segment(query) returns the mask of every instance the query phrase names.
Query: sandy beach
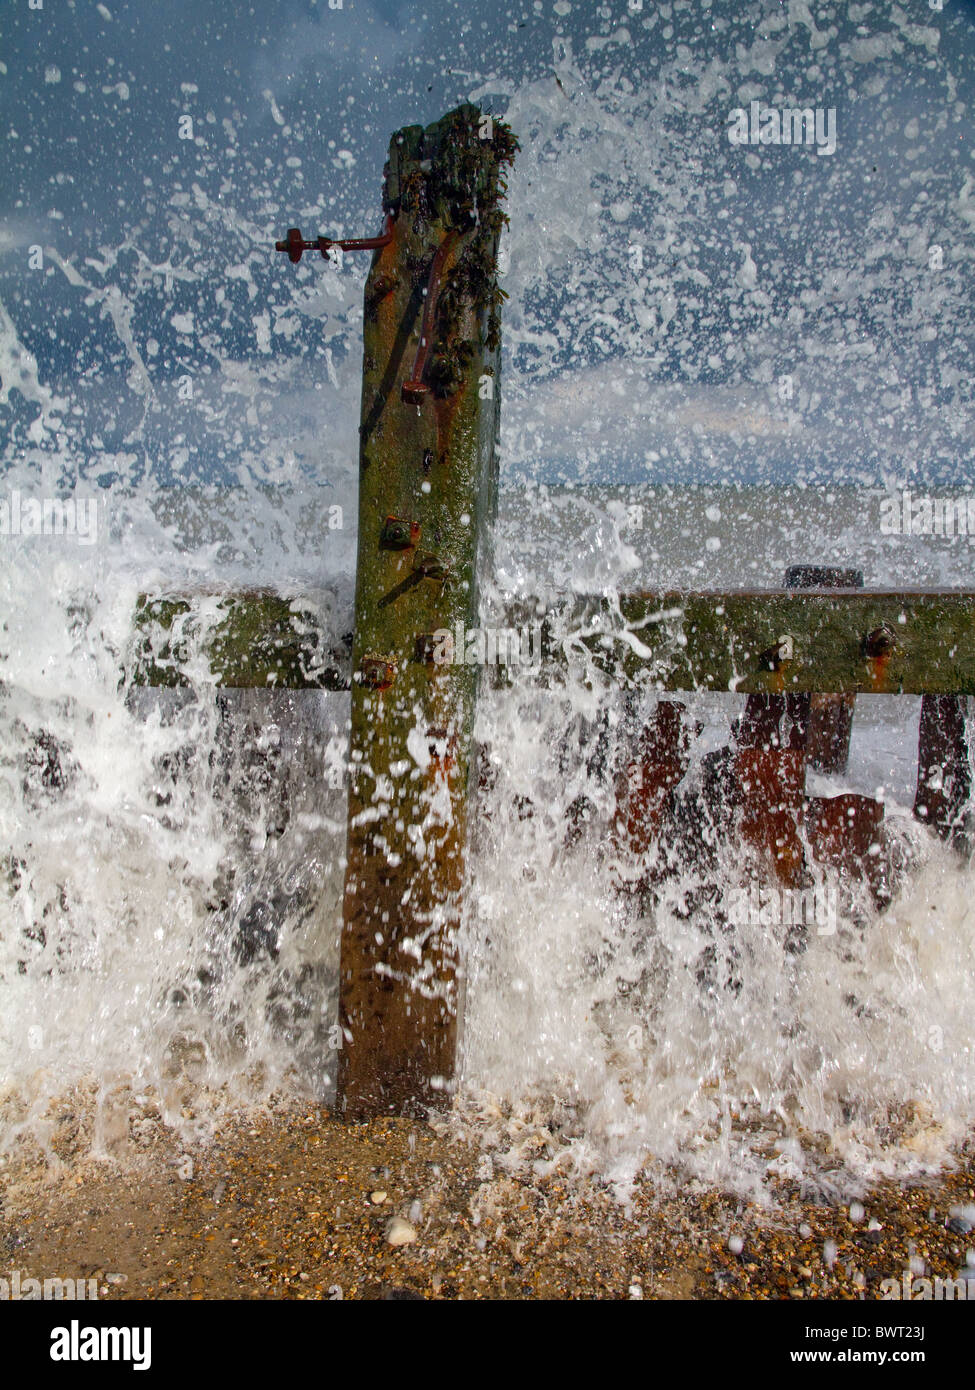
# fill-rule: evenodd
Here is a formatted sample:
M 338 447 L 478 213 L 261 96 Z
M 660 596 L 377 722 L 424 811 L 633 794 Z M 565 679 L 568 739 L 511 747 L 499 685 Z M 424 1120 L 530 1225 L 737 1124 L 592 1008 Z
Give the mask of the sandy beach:
M 493 1299 L 806 1300 L 879 1298 L 882 1280 L 913 1274 L 956 1278 L 975 1236 L 952 1210 L 975 1203 L 975 1142 L 966 1144 L 953 1171 L 905 1184 L 881 1183 L 850 1204 L 803 1200 L 795 1183 L 775 1182 L 771 1209 L 692 1184 L 638 1182 L 629 1205 L 598 1179 L 506 1173 L 479 1145 L 451 1138 L 444 1125 L 392 1119 L 351 1126 L 322 1110 L 290 1105 L 231 1119 L 204 1145 L 187 1154 L 165 1130 L 147 1153 L 114 1162 L 74 1156 L 58 1171 L 26 1154 L 0 1168 L 0 1276 L 97 1278 L 100 1299 Z

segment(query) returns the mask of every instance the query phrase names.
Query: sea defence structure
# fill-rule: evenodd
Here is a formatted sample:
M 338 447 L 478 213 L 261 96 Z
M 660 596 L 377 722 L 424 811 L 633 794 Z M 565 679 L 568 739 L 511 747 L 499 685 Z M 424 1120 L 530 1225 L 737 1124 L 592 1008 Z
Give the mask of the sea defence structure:
M 291 229 L 276 247 L 293 262 L 335 246 L 373 254 L 365 288 L 355 617 L 352 651 L 328 646 L 308 597 L 266 591 L 144 594 L 140 598 L 122 680 L 135 685 L 349 690 L 351 702 L 347 855 L 341 952 L 338 1106 L 350 1119 L 419 1111 L 448 1101 L 453 1089 L 460 1006 L 458 939 L 465 881 L 468 819 L 477 784 L 473 731 L 477 683 L 490 668 L 443 658 L 443 633 L 476 630 L 496 508 L 502 294 L 496 271 L 506 173 L 518 146 L 506 125 L 465 104 L 429 127 L 413 126 L 392 135 L 385 172 L 381 230 L 376 236 L 337 241 Z M 745 705 L 714 785 L 771 882 L 800 891 L 816 863 L 867 879 L 879 903 L 883 806 L 868 796 L 806 797 L 805 766 L 832 773 L 844 768 L 857 693 L 922 693 L 916 814 L 935 834 L 965 849 L 970 791 L 967 704 L 975 689 L 975 591 L 869 591 L 860 572 L 795 565 L 779 590 L 626 593 L 615 600 L 570 596 L 543 615 L 530 599 L 510 603 L 494 618 L 500 630 L 541 628 L 539 679 L 546 679 L 582 654 L 588 671 L 636 692 L 724 691 L 741 694 Z M 675 821 L 675 791 L 684 775 L 694 730 L 681 703 L 662 697 L 619 774 L 613 835 L 619 850 L 639 856 Z

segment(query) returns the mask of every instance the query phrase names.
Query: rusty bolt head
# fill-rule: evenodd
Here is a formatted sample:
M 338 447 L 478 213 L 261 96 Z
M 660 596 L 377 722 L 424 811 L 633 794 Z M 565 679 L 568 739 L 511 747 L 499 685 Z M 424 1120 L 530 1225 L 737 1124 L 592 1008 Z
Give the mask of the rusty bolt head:
M 440 669 L 452 662 L 454 644 L 453 637 L 448 631 L 442 629 L 437 632 L 416 634 L 413 661 Z
M 896 634 L 888 624 L 884 624 L 870 631 L 863 640 L 863 649 L 866 656 L 872 659 L 877 659 L 890 656 L 897 644 Z
M 759 665 L 762 670 L 778 671 L 782 665 L 795 659 L 795 647 L 794 640 L 791 634 L 786 634 L 778 639 L 774 645 L 761 653 L 759 657 Z
M 442 581 L 446 581 L 450 576 L 448 567 L 434 555 L 424 555 L 417 560 L 416 569 L 422 578 L 427 578 Z
M 303 250 L 307 249 L 299 228 L 290 228 L 284 240 L 275 243 L 275 249 L 280 252 L 286 252 L 293 264 L 300 262 Z
M 428 728 L 427 733 L 427 744 L 430 761 L 429 770 L 435 772 L 447 772 L 455 765 L 457 753 L 457 740 L 455 735 L 442 728 Z
M 395 679 L 396 673 L 396 664 L 392 659 L 384 656 L 366 655 L 363 659 L 357 676 L 358 682 L 365 689 L 375 691 L 383 691 L 391 687 Z
M 380 539 L 380 544 L 384 549 L 401 550 L 412 548 L 417 544 L 421 529 L 420 524 L 409 520 L 388 515 L 383 524 Z
M 429 387 L 420 380 L 412 380 L 403 383 L 401 389 L 401 399 L 403 403 L 408 404 L 421 405 L 429 395 Z

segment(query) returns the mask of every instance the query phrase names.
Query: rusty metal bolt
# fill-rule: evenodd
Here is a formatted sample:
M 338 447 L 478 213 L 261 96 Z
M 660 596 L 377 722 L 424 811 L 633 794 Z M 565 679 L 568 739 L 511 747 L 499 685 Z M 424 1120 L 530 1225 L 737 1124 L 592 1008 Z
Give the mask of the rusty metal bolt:
M 445 581 L 450 577 L 450 572 L 447 566 L 434 555 L 425 555 L 419 558 L 415 567 L 418 574 L 423 578 Z
M 455 765 L 457 754 L 457 737 L 444 728 L 430 727 L 427 731 L 427 744 L 430 761 L 429 770 L 435 772 L 448 772 Z
M 897 646 L 897 638 L 895 633 L 889 625 L 885 623 L 871 631 L 863 638 L 863 651 L 868 658 L 878 659 L 890 656 Z
M 358 682 L 363 688 L 374 691 L 383 691 L 391 687 L 396 677 L 396 665 L 392 658 L 367 654 L 363 659 L 357 676 Z
M 304 251 L 318 250 L 323 258 L 327 258 L 331 246 L 338 246 L 344 251 L 352 251 L 383 248 L 393 240 L 393 226 L 391 216 L 387 214 L 381 234 L 375 238 L 332 239 L 320 236 L 311 240 L 305 239 L 298 228 L 289 229 L 284 240 L 275 243 L 276 251 L 287 253 L 292 263 L 298 263 Z
M 380 539 L 381 548 L 393 550 L 402 550 L 414 547 L 418 542 L 421 529 L 420 524 L 409 520 L 388 515 L 383 524 Z
M 396 287 L 397 283 L 396 277 L 389 275 L 380 275 L 372 284 L 369 292 L 371 301 L 377 302 L 393 291 Z
M 460 238 L 457 230 L 451 230 L 438 247 L 431 263 L 416 356 L 411 375 L 401 386 L 401 397 L 402 403 L 420 405 L 430 393 L 430 389 L 423 379 L 427 364 L 433 348 L 436 322 L 436 307 L 442 284 L 446 259 Z
M 406 404 L 421 405 L 429 394 L 429 387 L 424 383 L 417 380 L 402 384 L 401 393 L 401 401 Z
M 414 650 L 414 662 L 439 668 L 452 663 L 454 646 L 453 636 L 442 629 L 435 633 L 421 633 L 416 635 Z
M 759 665 L 762 670 L 777 671 L 785 663 L 795 659 L 795 649 L 794 640 L 791 634 L 786 634 L 778 639 L 774 645 L 761 653 L 759 657 Z

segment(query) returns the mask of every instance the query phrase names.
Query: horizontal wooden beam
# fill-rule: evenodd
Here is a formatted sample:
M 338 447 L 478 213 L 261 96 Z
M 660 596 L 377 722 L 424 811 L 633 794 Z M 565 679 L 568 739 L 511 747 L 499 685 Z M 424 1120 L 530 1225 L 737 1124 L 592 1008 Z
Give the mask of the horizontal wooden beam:
M 132 644 L 126 656 L 124 682 L 135 686 L 178 687 L 209 684 L 223 687 L 343 690 L 349 686 L 350 645 L 327 646 L 322 636 L 327 626 L 322 606 L 311 597 L 292 599 L 264 589 L 229 593 L 197 591 L 176 595 L 140 595 L 137 601 Z
M 542 665 L 550 675 L 570 662 L 624 684 L 673 691 L 975 694 L 975 591 L 780 590 L 713 592 L 643 592 L 610 598 L 570 598 L 542 613 L 532 599 L 510 602 L 495 620 L 497 628 L 527 633 L 540 622 Z M 348 689 L 350 670 L 347 648 L 324 645 L 322 613 L 313 601 L 253 591 L 230 595 L 141 596 L 136 616 L 135 639 L 125 676 L 132 684 L 172 686 L 209 683 L 225 686 Z M 422 660 L 423 642 L 418 640 L 416 660 Z
M 840 693 L 975 693 L 975 592 L 865 591 L 860 589 L 784 590 L 713 593 L 637 593 L 621 596 L 618 605 L 603 599 L 582 601 L 569 616 L 567 648 L 583 645 L 600 668 L 624 682 L 655 687 L 665 691 L 706 690 L 750 693 L 799 692 Z

